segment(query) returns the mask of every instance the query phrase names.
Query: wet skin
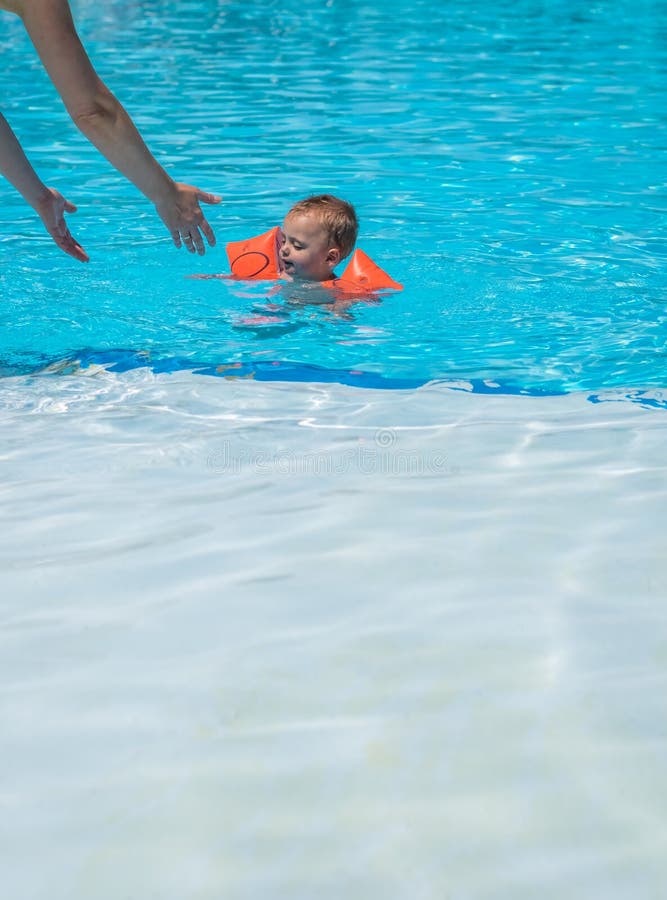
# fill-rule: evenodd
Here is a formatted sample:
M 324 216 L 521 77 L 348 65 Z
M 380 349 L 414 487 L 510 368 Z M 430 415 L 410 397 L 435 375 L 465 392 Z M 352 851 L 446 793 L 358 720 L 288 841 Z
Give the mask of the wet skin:
M 282 242 L 279 253 L 280 262 L 285 274 L 296 280 L 322 282 L 333 278 L 335 266 L 340 262 L 341 256 L 339 248 L 332 246 L 327 233 L 316 216 L 309 214 L 295 214 L 286 217 L 282 230 Z

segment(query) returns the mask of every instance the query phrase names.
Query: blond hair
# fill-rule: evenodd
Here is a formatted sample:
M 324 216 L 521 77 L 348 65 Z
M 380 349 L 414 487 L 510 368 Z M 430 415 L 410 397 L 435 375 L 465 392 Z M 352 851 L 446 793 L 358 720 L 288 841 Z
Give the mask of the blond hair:
M 315 215 L 326 229 L 329 238 L 340 250 L 342 259 L 347 257 L 354 247 L 358 232 L 358 220 L 353 206 L 348 202 L 329 194 L 310 196 L 294 204 L 289 211 L 286 218 L 295 215 Z

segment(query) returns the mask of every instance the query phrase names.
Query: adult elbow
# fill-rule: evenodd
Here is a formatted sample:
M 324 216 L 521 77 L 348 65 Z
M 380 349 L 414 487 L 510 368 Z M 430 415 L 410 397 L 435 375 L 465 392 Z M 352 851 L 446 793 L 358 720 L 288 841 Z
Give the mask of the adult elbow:
M 110 92 L 101 92 L 93 99 L 70 110 L 71 118 L 79 130 L 90 139 L 112 130 L 118 117 L 120 105 Z

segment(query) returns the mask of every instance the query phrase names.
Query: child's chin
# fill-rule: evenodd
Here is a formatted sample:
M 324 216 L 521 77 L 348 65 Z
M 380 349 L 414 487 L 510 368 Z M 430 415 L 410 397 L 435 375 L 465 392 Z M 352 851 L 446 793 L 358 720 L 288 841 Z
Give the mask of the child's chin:
M 300 273 L 296 273 L 293 269 L 291 275 L 293 281 L 303 284 L 318 285 L 322 284 L 328 278 L 320 278 L 314 275 Z

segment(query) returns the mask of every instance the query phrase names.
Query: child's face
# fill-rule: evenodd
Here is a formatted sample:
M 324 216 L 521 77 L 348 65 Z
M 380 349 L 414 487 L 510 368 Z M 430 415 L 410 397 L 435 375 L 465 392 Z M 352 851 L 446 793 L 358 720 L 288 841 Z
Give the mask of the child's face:
M 309 214 L 288 214 L 282 228 L 282 245 L 280 249 L 280 260 L 286 274 L 295 279 L 313 281 L 323 281 L 333 277 L 333 270 L 340 260 L 340 250 L 331 244 L 325 229 L 316 216 Z

